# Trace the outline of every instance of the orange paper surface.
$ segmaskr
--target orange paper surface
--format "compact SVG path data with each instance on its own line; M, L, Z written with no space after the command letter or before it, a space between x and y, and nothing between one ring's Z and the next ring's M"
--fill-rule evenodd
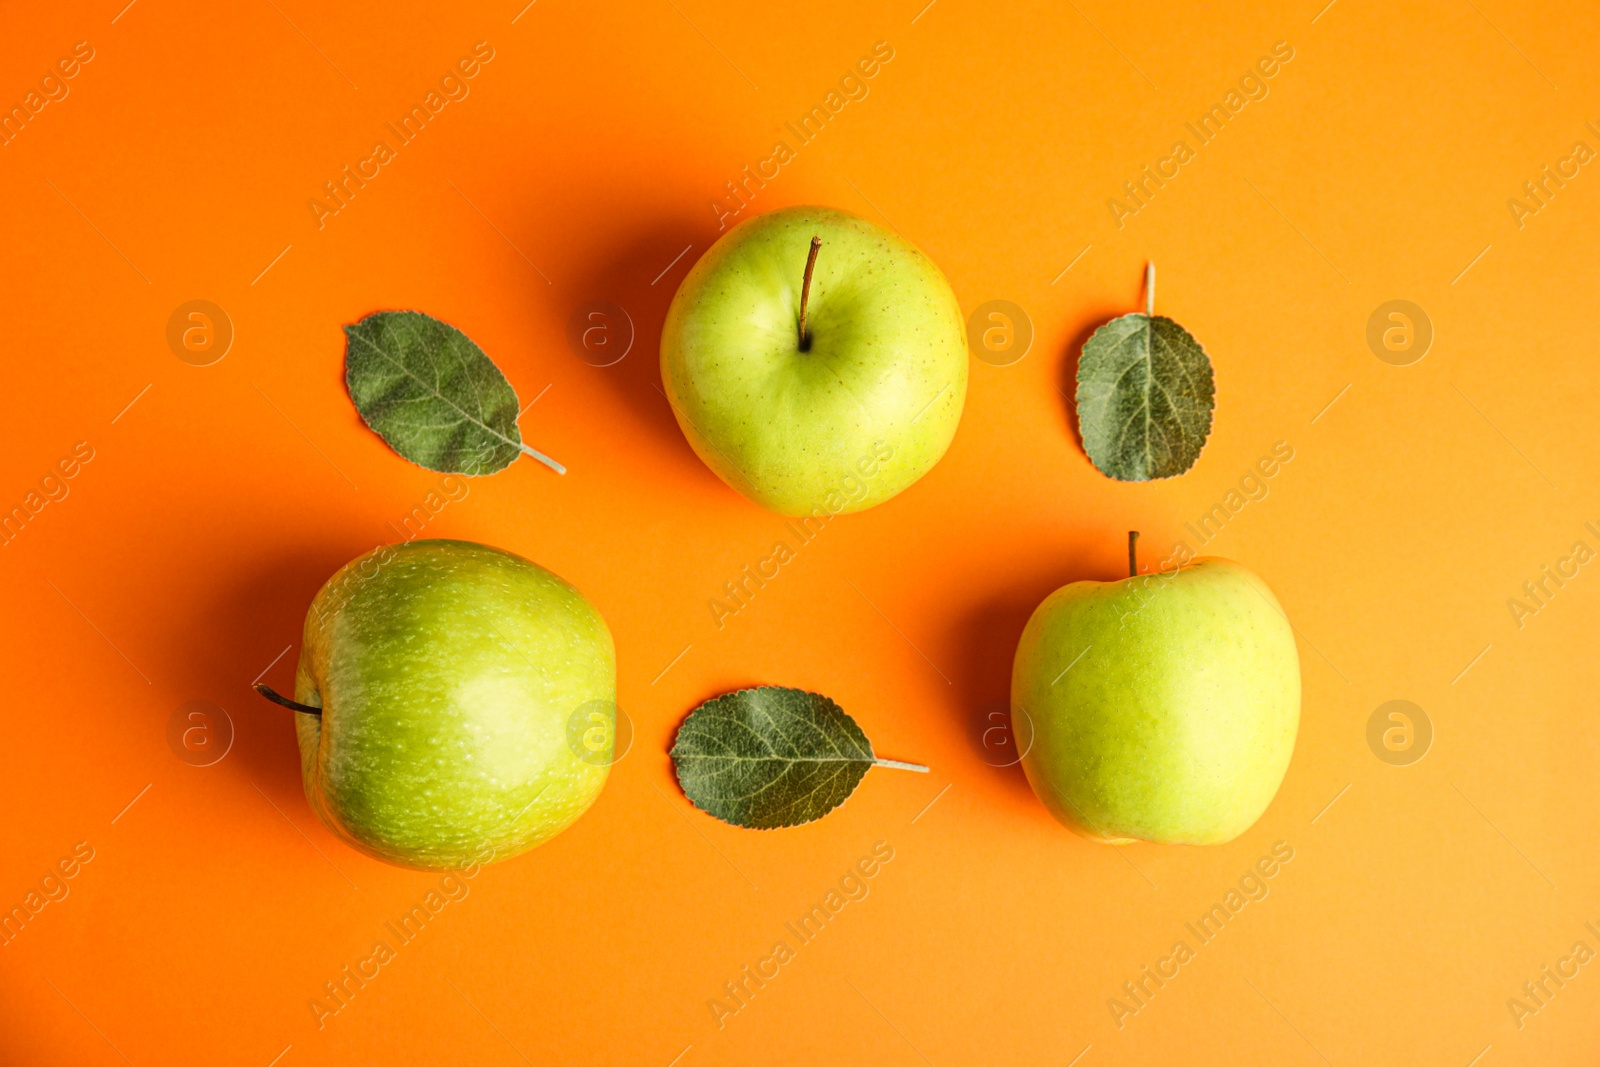
M0 507L14 510L0 553L7 725L0 906L15 909L0 956L0 1059L14 1064L1078 1064L1578 1064L1600 1048L1600 778L1595 771L1600 454L1595 425L1600 12L1585 4L1284 5L658 2L404 5L114 0L12 9L0 37L3 408ZM418 535L478 540L528 556L579 586L611 624L634 742L589 814L539 851L449 883L358 856L325 831L305 804L289 714L249 692L254 679L289 689L309 599L339 565L376 545ZM805 202L834 205L896 228L940 263L966 312L1009 300L1032 329L1028 352L975 355L964 421L943 463L890 504L831 522L730 616L711 604L789 534L695 459L658 388L659 324L686 269L737 218ZM1123 574L1127 529L1153 565L1179 545L1240 560L1269 582L1298 630L1304 682L1302 732L1282 790L1257 826L1230 845L1202 849L1088 844L1050 820L1020 774L980 743L1005 707L1014 642L1034 605L1064 582ZM759 682L813 688L837 699L885 755L929 764L929 776L874 770L843 809L801 829L749 833L704 817L679 794L666 753L681 716L710 695ZM364 427L343 389L343 324L384 308L418 308L460 327L502 367L522 398L526 440L570 467L563 478L527 458L453 498ZM1080 344L1106 318L1142 307L1145 261L1159 267L1157 306L1203 341L1217 370L1216 428L1193 471L1160 484L1114 484L1082 455L1069 401ZM806 940L790 929L876 851L893 856ZM617 362L573 346L598 301ZM1192 929L1234 890L1241 904L1208 940ZM402 939L390 927L420 905L428 920ZM215 334L184 338L196 300Z

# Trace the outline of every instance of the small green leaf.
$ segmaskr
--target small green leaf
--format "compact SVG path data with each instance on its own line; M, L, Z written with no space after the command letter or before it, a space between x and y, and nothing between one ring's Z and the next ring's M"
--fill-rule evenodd
M483 476L502 470L523 451L563 474L566 468L523 443L516 422L520 407L514 390L496 365L461 330L417 311L392 311L373 314L346 327L346 387L363 420L399 454L429 470Z
M681 725L671 752L680 785L692 803L714 817L742 827L767 830L815 821L844 802L853 792L869 768L876 765L925 772L927 767L876 758L869 742L854 720L829 698L798 689L766 686L720 695L694 709Z
M1200 343L1179 324L1163 316L1133 313L1115 319L1098 329L1084 345L1078 371L1077 410L1086 454L1101 472L1120 481L1140 481L1177 476L1193 467L1210 433L1215 398L1212 366Z

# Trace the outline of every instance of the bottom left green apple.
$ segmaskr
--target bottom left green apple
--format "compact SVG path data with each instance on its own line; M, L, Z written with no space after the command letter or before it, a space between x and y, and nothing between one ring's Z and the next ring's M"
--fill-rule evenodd
M312 808L335 833L371 856L412 868L446 869L509 858L541 844L573 823L595 801L607 778L615 730L616 665L612 636L599 612L571 584L517 555L466 541L426 540L381 548L348 563L319 592L307 613L294 702L321 712L295 712L305 792ZM584 745L571 741L571 722L580 722ZM597 727L606 741L594 744Z

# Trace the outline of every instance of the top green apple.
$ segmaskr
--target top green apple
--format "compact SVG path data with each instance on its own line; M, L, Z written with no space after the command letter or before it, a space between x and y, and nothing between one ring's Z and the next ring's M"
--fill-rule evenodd
M661 360L665 391L681 427L696 453L729 485L764 507L787 516L860 511L892 498L930 470L949 448L963 409L967 380L967 349L961 311L949 284L934 263L908 241L859 217L822 207L793 207L752 218L731 229L700 258L678 289L662 329ZM801 338L802 301L813 238L820 239L805 308L806 339Z

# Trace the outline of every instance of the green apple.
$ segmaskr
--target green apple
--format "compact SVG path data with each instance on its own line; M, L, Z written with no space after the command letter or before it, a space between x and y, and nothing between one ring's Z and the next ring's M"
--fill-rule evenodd
M861 511L893 497L928 472L948 450L966 399L968 357L962 315L951 287L935 264L908 241L861 218L822 207L794 207L751 218L723 235L690 270L670 305L661 338L661 365L666 394L683 431L699 457L728 484L768 510L793 516Z
M425 540L377 549L344 566L320 591L308 611L295 686L297 702L321 712L295 714L305 791L311 806L330 829L363 852L402 866L444 870L513 856L545 842L577 819L596 799L608 775L609 747L597 758L587 748L569 743L569 723L580 708L585 728L595 713L607 717L614 737L616 676L613 640L601 615L576 589L548 571L516 555L467 541Z
M1056 590L1034 611L1018 644L1012 679L1012 714L1026 719L1016 731L1033 739L1022 763L1033 790L1060 821L1086 837L1101 841L1212 844L1233 840L1257 821L1279 788L1292 754L1299 722L1301 682L1294 632L1269 588L1258 576L1234 561L1203 556L1179 568L1112 582L1078 581Z

